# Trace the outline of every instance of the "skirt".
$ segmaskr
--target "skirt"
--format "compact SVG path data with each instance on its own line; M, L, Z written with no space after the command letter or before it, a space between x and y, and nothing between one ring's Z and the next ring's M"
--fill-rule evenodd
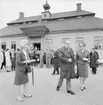
M15 75L14 85L20 85L25 84L29 82L28 78L28 74L27 74L23 72L17 71L16 70Z
M88 76L88 65L86 64L81 64L79 63L77 67L78 72L79 76L79 77L83 77L87 78Z

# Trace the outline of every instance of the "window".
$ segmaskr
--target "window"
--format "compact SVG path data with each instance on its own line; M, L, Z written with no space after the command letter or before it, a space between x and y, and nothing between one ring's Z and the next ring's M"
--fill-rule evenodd
M84 40L84 37L80 36L81 37L76 37L75 42L75 47L77 48L78 47L78 43L81 42L85 41Z
M52 39L46 39L46 45L49 47L53 46L52 45Z
M103 36L94 36L94 48L97 49L103 49Z
M1 48L4 50L6 50L6 42L2 42L1 44Z
M64 44L65 41L69 40L69 38L62 38L62 42L60 43Z
M83 37L76 37L76 44L85 40L84 39Z
M11 41L11 49L17 50L16 49L16 41Z

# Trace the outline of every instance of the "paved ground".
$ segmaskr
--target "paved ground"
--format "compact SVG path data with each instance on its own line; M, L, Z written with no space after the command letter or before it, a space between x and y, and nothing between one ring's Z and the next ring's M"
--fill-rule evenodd
M53 69L52 68L50 69L42 68L44 69L39 68L35 68L34 73L35 71L35 84L36 85L32 86L31 79L31 74L29 74L30 81L29 85L30 93L33 94L33 97L29 99L25 98L24 101L25 102L18 102L16 99L17 92L16 91L16 86L13 85L14 80L15 72L4 72L0 73L0 105L103 105L103 67L100 67L99 66L97 75L95 75L95 76L90 73L89 72L89 77L86 83L87 85L87 90L83 91L85 92L80 91L80 87L79 80L72 80L72 86L73 90L76 94L77 95L73 96L69 94L66 93L65 86L65 80L62 87L58 93L55 89L58 81L59 76L57 75L51 75Z

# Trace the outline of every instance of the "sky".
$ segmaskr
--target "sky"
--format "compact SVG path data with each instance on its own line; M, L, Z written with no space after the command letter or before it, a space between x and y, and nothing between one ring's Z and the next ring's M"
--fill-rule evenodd
M17 19L19 16L19 12L24 12L24 16L27 17L32 16L41 15L41 12L44 12L43 5L45 4L46 0L0 0L0 29L6 27L6 24L12 21ZM96 13L95 17L103 18L103 0L47 0L49 5L50 5L51 9L50 7L50 12L53 13L63 12L72 11L76 10L76 4L78 3L82 3L82 7L80 7L84 10L91 12Z

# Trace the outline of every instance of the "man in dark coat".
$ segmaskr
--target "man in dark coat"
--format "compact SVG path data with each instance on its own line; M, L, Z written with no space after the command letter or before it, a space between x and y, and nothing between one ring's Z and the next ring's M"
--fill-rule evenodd
M99 56L97 51L95 51L94 47L90 53L90 68L92 68L92 73L95 74L96 74L97 69L98 65L97 59L98 61L99 57Z
M55 73L56 71L58 76L59 74L59 55L58 57L59 50L58 49L54 52L53 57L53 63L54 69L52 75L56 74Z
M74 64L75 66L74 58L74 54L72 48L70 46L70 42L68 39L66 42L65 40L64 46L64 48L63 46L60 50L59 48L59 53L60 67L60 76L58 84L56 88L56 89L58 92L60 88L62 85L64 77L66 80L66 87L67 93L69 93L73 95L75 95L75 94L71 89L71 83L72 75L74 72Z

